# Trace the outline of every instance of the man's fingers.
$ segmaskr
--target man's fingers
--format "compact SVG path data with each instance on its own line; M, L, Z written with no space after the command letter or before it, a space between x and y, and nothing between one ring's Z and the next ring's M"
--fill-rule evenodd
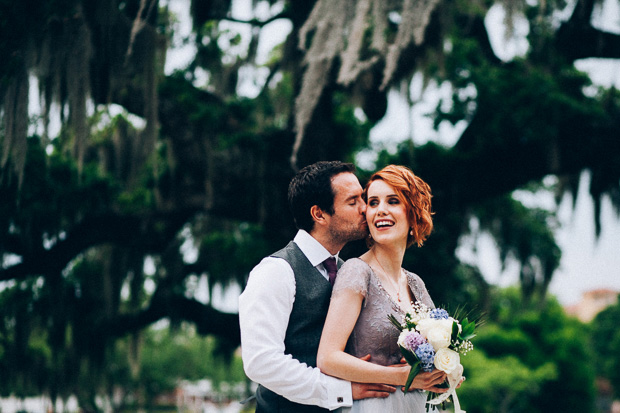
M396 387L388 385L382 384L374 384L369 387L369 391L383 392L392 393L396 391Z
M396 388L393 386L382 384L356 383L354 381L352 384L352 390L353 400L357 400L369 398L377 398L375 397L383 398L396 391Z
M369 361L371 357L371 356L372 355L368 354L362 357L359 358L364 361Z
M369 391L365 393L365 398L385 398L389 396L390 394L389 392L379 391Z

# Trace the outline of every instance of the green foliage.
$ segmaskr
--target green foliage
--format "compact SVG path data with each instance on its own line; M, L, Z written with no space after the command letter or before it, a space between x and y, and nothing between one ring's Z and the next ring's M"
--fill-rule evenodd
M39 316L29 297L31 292L39 290L40 281L34 283L26 282L5 286L0 293L0 307L3 311L0 315L0 370L12 374L0 374L0 397L6 397L13 394L19 397L35 396L46 389L51 378L52 356L48 342L48 332L45 327L45 323Z
M592 350L589 346L587 329L580 323L566 316L557 302L550 298L537 308L524 302L517 290L513 288L500 292L494 300L488 322L478 330L478 335L474 341L475 349L462 360L467 378L460 391L459 396L468 412L544 412L548 411L589 412L594 408L594 370Z
M367 137L370 131L372 125L369 121L356 115L356 107L350 103L349 98L345 95L341 93L335 93L333 98L334 110L334 121L343 151L351 158L346 161L353 161L353 155L366 146L367 142Z
M211 286L218 284L226 286L235 281L240 284L244 282L246 276L255 264L271 252L271 247L268 242L268 238L261 227L247 223L222 223L218 229L214 228L202 237L200 244L199 262L196 264L209 274L209 281Z
M0 228L0 251L10 252L15 245L5 244L13 232L27 241L25 248L41 248L41 240L54 240L66 227L78 221L86 215L99 213L107 209L111 200L116 192L116 188L111 179L102 175L94 165L88 165L79 178L74 159L59 151L54 150L50 156L41 145L39 136L34 136L28 139L28 154L24 177L23 187L19 190L12 181L0 181L0 192L3 202L0 203Z
M499 248L501 261L505 263L509 257L516 259L521 265L521 284L525 297L530 297L536 292L540 298L545 295L547 286L560 263L561 251L555 240L553 229L557 227L555 215L547 210L526 207L520 202L508 196L482 202L475 214L479 218L481 228L489 232L495 239Z
M147 329L142 334L139 360L132 373L128 361L132 351L132 339L118 340L115 354L116 366L116 376L114 383L124 383L127 400L144 393L146 403L153 403L156 396L171 392L184 381L194 382L206 379L211 381L215 392L226 395L232 385L245 383L246 379L240 357L236 354L231 361L219 358L215 355L217 344L215 338L198 335L192 327L183 323L177 328L173 329L168 327Z
M535 368L531 368L525 365L515 356L507 355L497 358L489 358L481 351L475 349L462 359L467 379L457 392L462 405L468 412L477 413L532 412L536 412L534 399L540 393L544 383L557 378L557 372L552 362L548 362Z
M284 245L294 232L286 207L286 185L294 172L288 163L294 141L300 86L310 64L298 46L300 30L315 2L268 1L291 25L290 37L274 48L265 64L255 61L264 23L252 19L249 40L237 26L220 24L235 2L191 2L194 31L184 42L194 47L193 62L169 77L162 74L163 58L174 27L167 7L154 7L138 17L140 1L0 0L0 56L7 57L0 68L0 132L2 168L14 142L3 139L9 124L21 121L6 114L12 103L2 100L17 74L36 73L45 105L60 104L60 136L29 137L23 185L19 188L15 176L0 169L0 277L10 282L0 285L0 372L0 393L32 394L43 391L62 398L76 391L84 408L97 409L94 399L119 385L131 390L137 399L153 396L181 378L211 377L218 384L227 376L243 381L236 356L230 371L208 355L226 344L230 355L237 343L198 336L184 326L174 333L141 329L155 320L169 316L179 326L173 298L195 296L193 280L206 276L210 287L243 284L249 270L263 256ZM529 54L503 63L490 50L484 19L495 0L440 2L431 18L423 41L396 62L394 83L378 89L388 59L371 44L372 25L364 27L360 77L346 87L336 82L337 66L330 69L299 158L309 162L328 157L351 161L367 143L371 126L384 114L385 94L416 72L453 85L452 97L438 105L432 119L437 129L443 122L468 124L454 148L430 142L419 147L410 140L399 144L397 153L379 152L377 169L389 163L408 165L434 188L435 230L423 249L409 248L403 265L422 276L435 302L489 309L490 321L477 340L463 394L475 409L570 411L588 412L593 374L583 326L567 321L556 303L542 301L561 254L552 234L554 214L526 207L510 197L511 192L553 173L569 184L585 168L592 170L591 192L599 207L603 194L620 206L619 92L615 89L594 91L587 76L575 69L570 53L562 50L556 12L566 7L566 0L504 5L513 16L522 12L529 22ZM521 265L522 289L532 302L524 302L515 290L492 300L490 288L475 265L460 264L455 252L473 217L497 241L502 259L515 258ZM595 325L595 349L603 354L617 354L620 340L612 328L618 317L611 314ZM584 37L592 32L588 19L569 48L594 58L604 47ZM240 80L248 81L248 68L262 70L254 80L258 96L240 96ZM617 384L618 364L612 358L598 359L596 368ZM120 105L124 112L101 125L105 114L100 108L111 103ZM389 16L384 38L396 40L398 20ZM148 127L144 131L130 125L128 112L144 117ZM222 320L194 318L201 333ZM85 146L79 148L73 124L84 124ZM186 262L183 255L188 244L198 253L195 262ZM96 106L95 116L89 119L80 97ZM477 405L487 397L495 398L499 404ZM145 262L154 263L153 273L144 274ZM107 230L111 236L92 240ZM91 216L97 224L85 226Z
M608 307L597 315L591 324L591 331L592 343L596 356L595 360L596 364L596 370L600 375L611 383L615 397L620 397L620 331L618 327L620 324L620 300L614 305Z

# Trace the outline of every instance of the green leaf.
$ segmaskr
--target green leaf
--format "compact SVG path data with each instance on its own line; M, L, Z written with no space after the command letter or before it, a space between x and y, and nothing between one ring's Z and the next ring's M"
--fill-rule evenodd
M474 330L475 332L475 322L468 322L466 318L462 325L462 330L458 337L461 340L469 340L474 337L475 337Z
M455 322L457 321L453 322L452 327L451 339L452 341L456 340L459 336L459 330L457 322Z
M405 388L404 393L406 394L412 382L421 369L421 366L419 361L416 362L416 363L412 365L408 378L405 384Z
M392 313L388 317L389 321L400 331L404 330L403 329L403 327L401 324Z

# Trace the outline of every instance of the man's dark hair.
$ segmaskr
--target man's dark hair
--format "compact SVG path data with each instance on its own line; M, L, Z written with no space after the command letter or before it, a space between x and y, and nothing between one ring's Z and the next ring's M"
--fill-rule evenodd
M334 214L334 195L331 181L334 176L346 172L354 173L356 167L350 163L345 163L338 161L321 161L302 168L290 182L288 190L288 200L295 223L298 229L302 229L310 232L314 226L314 221L310 213L311 207L316 205L324 211L330 214Z

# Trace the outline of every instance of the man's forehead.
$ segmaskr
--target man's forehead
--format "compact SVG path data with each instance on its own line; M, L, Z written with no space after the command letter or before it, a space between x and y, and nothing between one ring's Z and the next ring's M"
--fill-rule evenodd
M361 186L358 179L353 173L349 172L343 172L332 177L332 187L334 191L335 195L343 195L347 197L350 196L355 195L362 190Z

